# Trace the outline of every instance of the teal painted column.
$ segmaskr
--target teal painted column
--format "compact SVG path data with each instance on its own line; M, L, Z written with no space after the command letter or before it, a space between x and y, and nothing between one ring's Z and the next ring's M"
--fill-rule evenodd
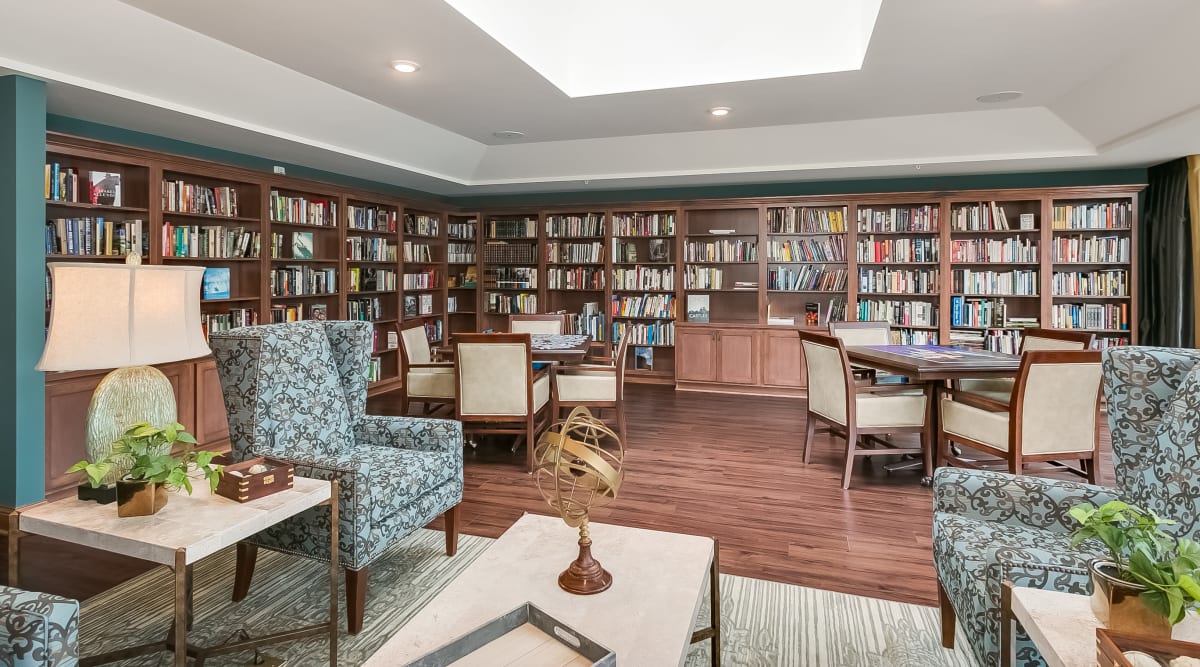
M0 304L4 304L0 319L0 494L0 506L17 507L43 501L45 473L44 375L34 369L44 343L45 315L44 221L45 215L43 174L46 146L46 83L18 75L0 76Z

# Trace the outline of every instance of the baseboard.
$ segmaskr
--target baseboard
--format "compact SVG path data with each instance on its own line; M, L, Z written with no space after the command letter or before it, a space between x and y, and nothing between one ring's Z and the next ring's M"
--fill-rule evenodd
M807 398L807 391L802 388L757 386L729 384L676 381L675 386L676 391L698 392L786 398Z

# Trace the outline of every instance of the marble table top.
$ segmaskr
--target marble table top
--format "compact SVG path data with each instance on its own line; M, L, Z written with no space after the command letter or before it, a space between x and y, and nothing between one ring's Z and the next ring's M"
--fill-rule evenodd
M559 588L556 578L578 554L578 530L565 526L562 519L526 514L471 564L367 661L364 667L397 667L412 661L529 601L556 619L616 653L617 665L682 665L686 657L696 616L708 593L707 579L715 544L711 538L592 523L593 555L614 577L611 589L591 596L572 595Z
M1102 626L1092 611L1089 596L1022 587L1013 587L1011 605L1012 612L1038 648L1049 667L1097 667L1096 629ZM1192 613L1174 628L1173 639L1194 642L1200 641L1200 617Z
M293 488L245 503L240 503L212 493L205 483L195 484L192 496L180 491L172 493L165 507L156 514L142 517L118 517L116 502L106 505L70 498L42 504L21 512L18 525L23 532L40 535L165 565L174 565L176 549L186 550L186 563L191 564L283 520L327 501L331 493L331 482L296 476Z

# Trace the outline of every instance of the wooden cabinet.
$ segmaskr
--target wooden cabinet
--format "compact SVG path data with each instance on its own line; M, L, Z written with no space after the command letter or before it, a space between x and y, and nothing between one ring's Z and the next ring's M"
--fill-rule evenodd
M722 329L717 331L717 380L722 383L751 385L757 384L758 376L757 360L758 332L753 330L736 329L728 330Z
M799 338L791 328L762 325L732 325L679 323L677 327L676 340L677 367L676 372L676 389L683 390L719 391L789 396L802 395L803 377Z
M762 359L763 385L785 387L806 387L806 376L801 341L794 331L789 329L783 330L768 329L762 333L763 354Z
M213 449L218 449L228 444L229 432L227 413L225 408L215 360L207 360L196 364L195 401L195 416L193 432L198 442L203 445L211 445Z
M717 381L717 339L718 331L711 329L681 329L677 331L676 340L677 364L676 379L685 381L712 382Z

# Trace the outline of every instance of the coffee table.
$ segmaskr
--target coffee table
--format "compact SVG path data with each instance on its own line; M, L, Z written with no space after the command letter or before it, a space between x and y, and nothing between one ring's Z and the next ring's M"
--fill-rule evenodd
M311 507L328 504L331 508L331 545L338 545L337 482L295 477L293 487L243 504L211 493L202 479L193 484L195 494L172 493L164 509L151 516L118 518L116 504L102 505L72 498L36 505L19 513L20 534L35 534L169 566L174 570L174 620L166 639L82 659L80 664L86 667L162 651L173 651L177 667L186 667L189 656L201 666L207 658L315 635L328 634L330 648L329 665L336 665L338 620L338 549L332 547L329 577L330 594L329 619L322 623L202 649L187 643L187 632L192 626L192 564Z
M566 526L561 519L525 514L367 661L364 667L396 667L407 664L529 601L584 636L614 651L618 665L641 666L683 665L691 643L711 638L714 667L720 664L720 626L717 543L709 538L603 524L589 523L594 556L614 577L610 590L590 596L573 595L558 588L557 577L578 554L578 530ZM693 627L707 587L710 597L711 627L693 633Z

